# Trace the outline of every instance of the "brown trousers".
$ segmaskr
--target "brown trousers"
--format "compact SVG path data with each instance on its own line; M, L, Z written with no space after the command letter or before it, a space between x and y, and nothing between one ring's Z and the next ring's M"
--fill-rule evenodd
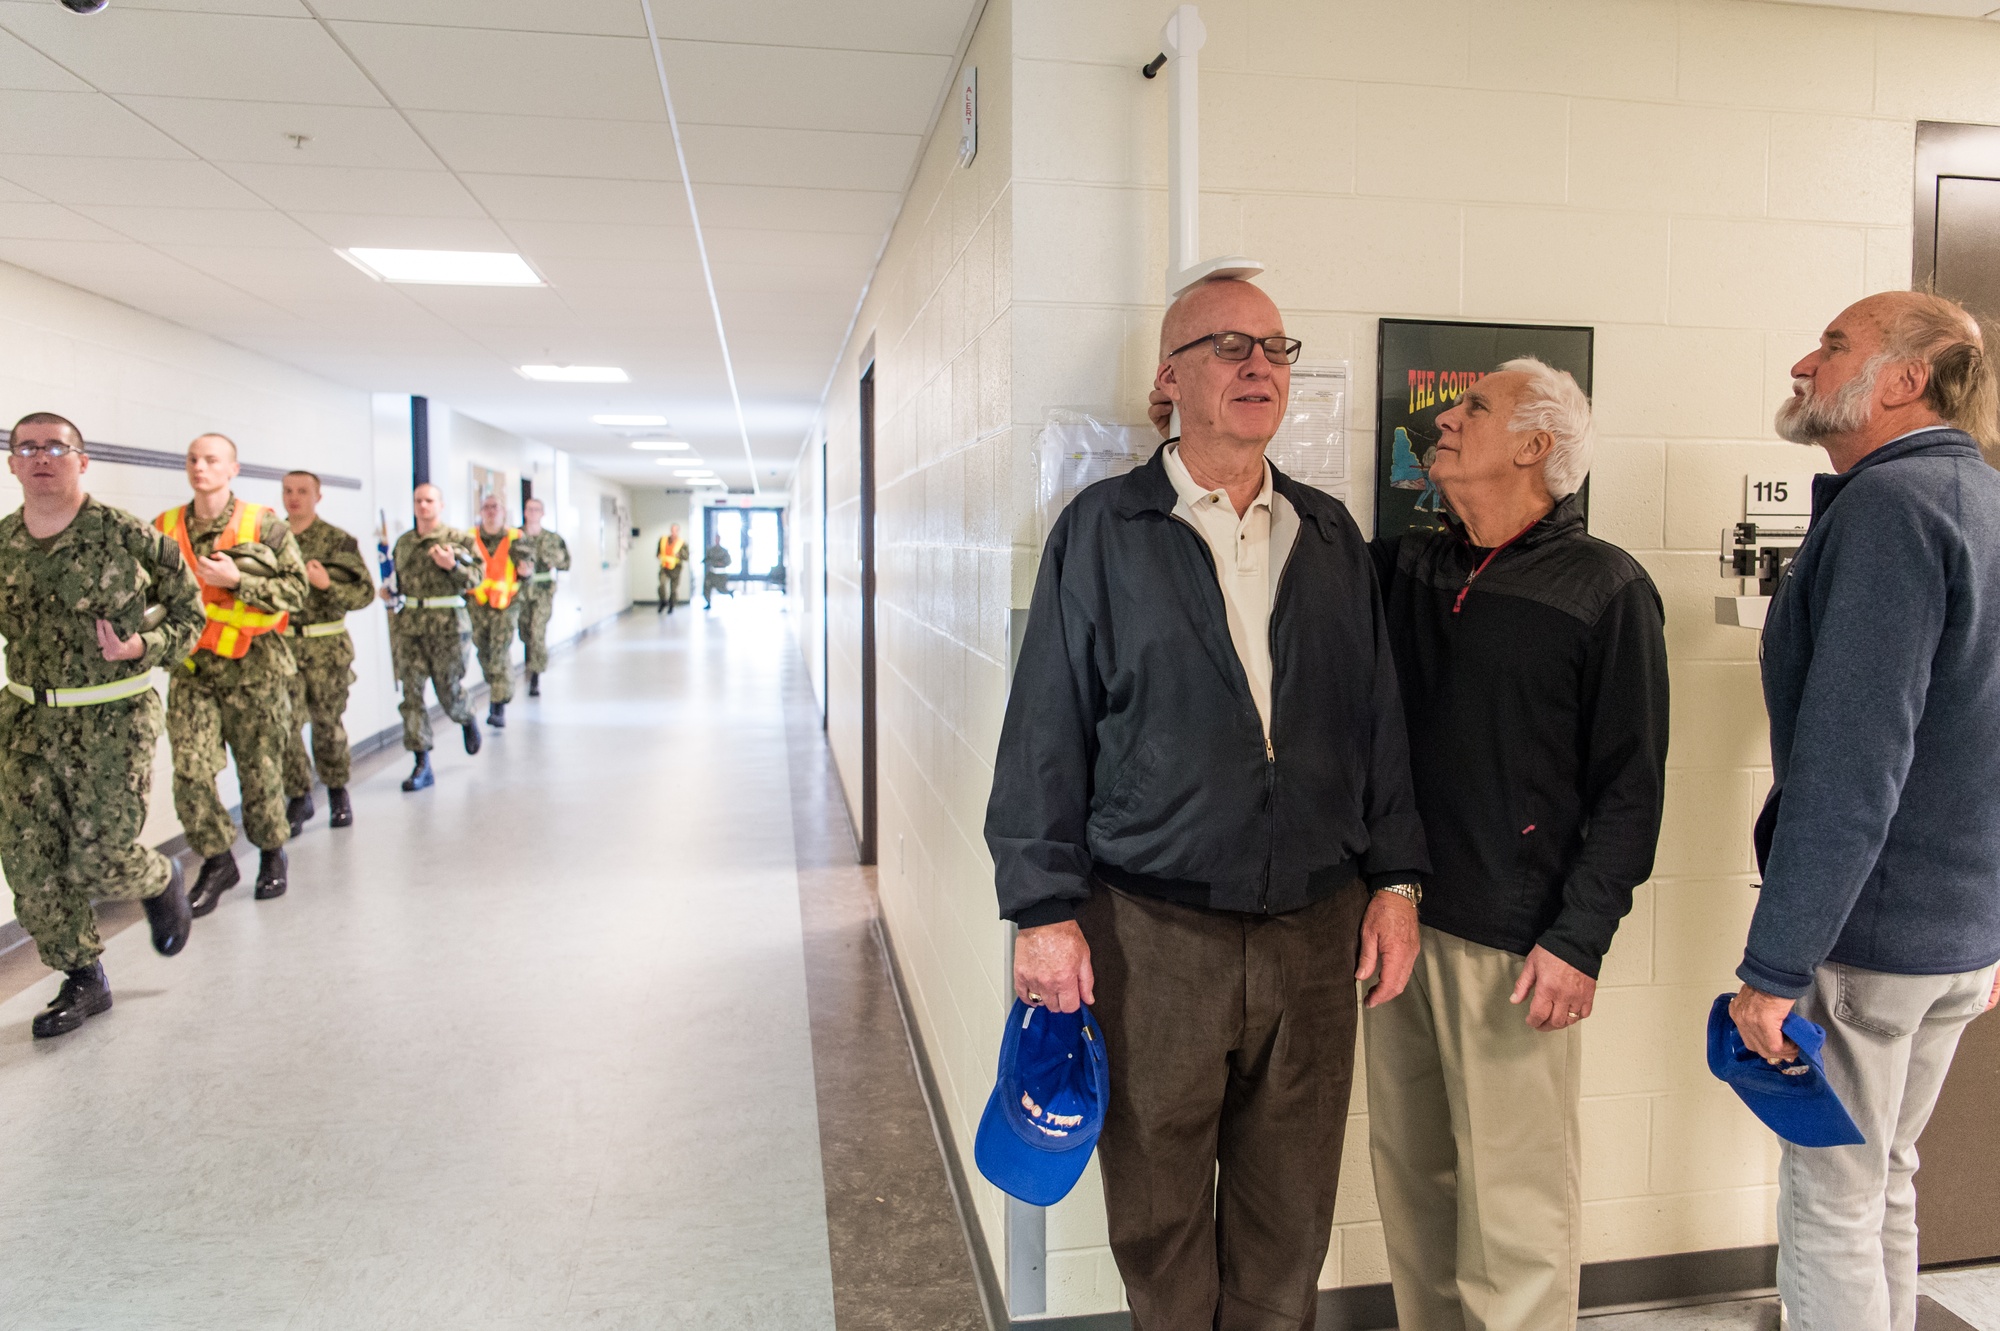
M1354 971L1367 892L1358 880L1324 901L1285 915L1263 916L1201 910L1132 895L1099 884L1079 915L1095 972L1095 1016L1105 1036L1111 1083L1111 1105L1098 1147L1111 1245L1131 1306L1133 1331L1311 1331L1317 1311L1317 1281L1329 1242L1350 1094L1358 1015Z

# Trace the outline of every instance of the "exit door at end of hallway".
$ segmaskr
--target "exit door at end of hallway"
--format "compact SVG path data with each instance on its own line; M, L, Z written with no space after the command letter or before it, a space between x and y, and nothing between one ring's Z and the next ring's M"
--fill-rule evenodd
M719 544L730 553L730 564L724 572L732 589L739 589L746 583L783 588L786 575L784 567L784 511L776 507L736 508L713 507L704 510L704 552Z

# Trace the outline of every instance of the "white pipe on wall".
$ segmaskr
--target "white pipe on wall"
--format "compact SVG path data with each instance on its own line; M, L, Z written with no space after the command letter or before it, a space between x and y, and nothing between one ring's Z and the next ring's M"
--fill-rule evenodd
M1199 161L1199 55L1208 35L1195 4L1182 4L1169 16L1161 32L1162 50L1167 59L1169 114L1168 159L1168 197L1169 215L1166 293L1169 302L1196 283L1213 276L1248 277L1264 271L1263 263L1240 255L1227 255L1201 261L1199 237L1200 178Z

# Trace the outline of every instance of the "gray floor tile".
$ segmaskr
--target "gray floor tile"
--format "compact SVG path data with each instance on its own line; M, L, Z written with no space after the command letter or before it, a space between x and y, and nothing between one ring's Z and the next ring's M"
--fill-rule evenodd
M1927 1273L1919 1278L1922 1290L1979 1331L2000 1331L2000 1265Z

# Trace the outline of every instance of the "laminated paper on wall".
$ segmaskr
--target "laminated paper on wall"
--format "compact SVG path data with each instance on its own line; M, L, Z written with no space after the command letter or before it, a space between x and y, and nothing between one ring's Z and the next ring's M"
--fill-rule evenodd
M1098 481L1126 473L1148 460L1160 443L1156 432L1149 426L1138 427L1113 424L1081 409L1051 408L1037 442L1037 508L1040 540L1044 543L1061 511L1086 487Z
M1302 363L1292 366L1287 417L1266 451L1271 464L1291 478L1324 491L1346 502L1348 495L1348 414L1350 375L1347 362Z

